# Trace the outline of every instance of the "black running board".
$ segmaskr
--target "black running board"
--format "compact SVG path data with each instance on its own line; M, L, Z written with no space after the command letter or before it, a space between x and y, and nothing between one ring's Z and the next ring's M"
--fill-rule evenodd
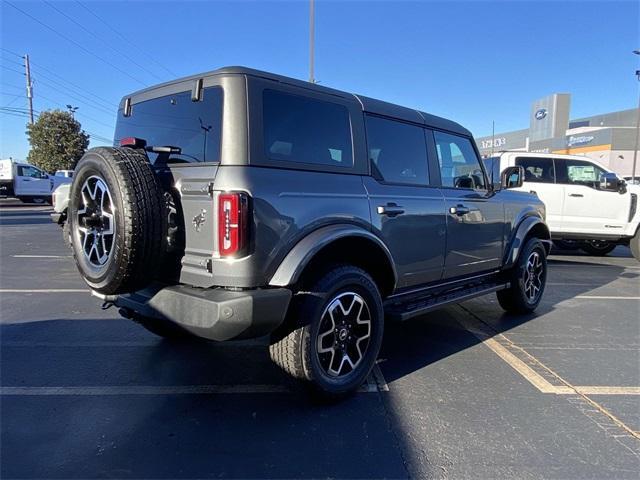
M414 299L404 303L392 303L385 306L385 314L389 319L397 321L403 321L421 315L448 305L462 302L477 297L504 289L510 287L509 283L491 283L462 288L436 295Z

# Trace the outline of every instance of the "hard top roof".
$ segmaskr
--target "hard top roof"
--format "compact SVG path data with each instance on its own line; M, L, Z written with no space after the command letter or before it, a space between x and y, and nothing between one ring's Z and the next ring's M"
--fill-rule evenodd
M146 93L170 85L196 79L220 75L227 75L238 74L265 79L302 88L313 90L346 99L354 99L360 103L363 111L395 118L457 133L468 136L472 136L470 132L459 124L450 120L413 109L405 107L360 95L334 89L321 85L289 77L240 66L228 66L211 71L180 78L137 91L125 97L136 96L144 92Z

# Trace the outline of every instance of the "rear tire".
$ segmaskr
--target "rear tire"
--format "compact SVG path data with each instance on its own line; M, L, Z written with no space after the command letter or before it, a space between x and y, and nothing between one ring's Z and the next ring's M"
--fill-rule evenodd
M595 256L605 256L616 248L616 244L611 242L598 240L590 240L584 242L580 244L580 248L584 251L590 255Z
M167 217L165 213L162 190L145 153L129 148L100 147L89 150L78 163L70 193L68 219L74 256L78 269L86 283L93 289L104 294L120 294L141 289L153 280L164 253Z
M334 267L322 276L306 292L295 295L289 315L293 325L285 336L274 339L269 349L272 360L292 377L310 382L324 395L334 397L353 393L366 379L374 365L381 346L384 324L384 316L382 302L377 286L365 271L357 267L344 265Z
M537 238L531 238L525 245L515 265L509 273L510 287L497 292L497 299L502 308L509 313L520 314L531 313L538 307L545 289L547 274L547 268L546 251L541 241Z

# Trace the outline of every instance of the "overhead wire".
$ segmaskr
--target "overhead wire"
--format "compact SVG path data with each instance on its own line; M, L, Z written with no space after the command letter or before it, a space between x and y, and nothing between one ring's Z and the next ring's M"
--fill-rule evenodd
M114 47L107 41L101 38L92 31L63 11L58 8L50 2L46 0L44 0L44 3L77 26L85 32L97 39L119 55L132 63L158 80L163 81L164 79L142 65L125 53Z
M76 41L61 33L59 31L18 7L10 1L5 0L4 3L10 6L24 15L46 28L67 41L73 44L86 53L94 57L135 81L146 87L147 83L135 77L128 72L122 69L116 65L91 51Z
M126 37L119 31L93 11L90 9L83 3L78 0L75 2L88 12L114 33L118 36L124 41L128 43L135 48L136 51L144 51L141 47ZM178 75L170 70L151 55L148 51L145 55L148 57L157 65L163 69L168 73L174 77L177 77Z

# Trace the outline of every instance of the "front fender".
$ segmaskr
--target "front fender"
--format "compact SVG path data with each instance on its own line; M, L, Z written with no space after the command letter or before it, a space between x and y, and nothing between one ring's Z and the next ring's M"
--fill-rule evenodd
M347 237L359 237L371 241L386 255L386 259L393 270L393 285L397 284L397 273L389 249L378 237L363 228L352 225L331 225L315 230L298 242L286 256L279 266L269 282L269 286L288 286L297 282L304 269L314 256L326 246L337 240Z
M530 215L521 220L516 228L514 233L511 238L503 262L505 268L512 266L517 260L522 248L524 247L524 243L530 232L534 231L544 244L547 254L550 252L552 243L549 230L542 218L537 215Z

